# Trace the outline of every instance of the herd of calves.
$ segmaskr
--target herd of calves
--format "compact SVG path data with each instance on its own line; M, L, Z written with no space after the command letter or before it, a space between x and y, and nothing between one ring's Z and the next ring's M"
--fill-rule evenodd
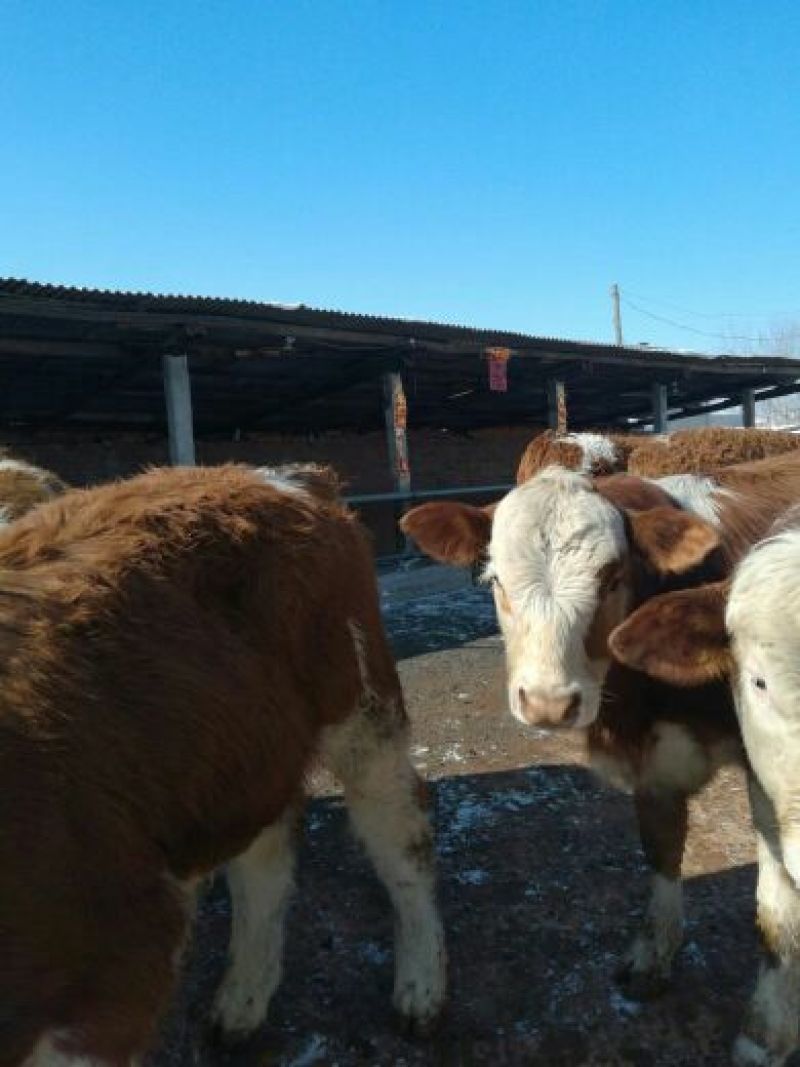
M422 786L408 758L408 722L398 678L383 629L370 546L330 472L319 468L167 468L91 489L66 491L56 478L22 462L0 460L0 789L0 1067L127 1067L142 1061L172 997L199 889L210 873L224 866L231 895L232 926L227 969L212 1007L212 1026L223 1041L243 1040L261 1026L280 978L284 916L293 881L294 831L309 765L319 760L340 779L353 826L388 891L396 915L394 1006L416 1031L433 1024L447 995L445 941L435 895L434 843ZM758 843L757 912L764 949L754 993L732 1054L737 1065L782 1064L800 1042L800 692L800 442L789 435L734 431L651 441L662 478L641 471L631 439L593 434L541 435L523 456L516 489L485 509L452 502L425 503L405 514L401 526L425 553L440 561L479 568L492 589L506 651L509 707L522 723L582 730L597 771L632 793L653 884L649 906L619 975L633 996L649 995L665 983L683 935L680 871L687 826L687 802L725 762L746 766Z

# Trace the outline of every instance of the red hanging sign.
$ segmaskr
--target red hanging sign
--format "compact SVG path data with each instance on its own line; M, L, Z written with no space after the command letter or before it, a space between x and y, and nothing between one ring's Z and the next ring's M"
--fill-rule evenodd
M487 348L486 352L489 362L489 385L490 391L507 392L508 387L507 378L507 369L508 361L511 355L511 350L506 348Z

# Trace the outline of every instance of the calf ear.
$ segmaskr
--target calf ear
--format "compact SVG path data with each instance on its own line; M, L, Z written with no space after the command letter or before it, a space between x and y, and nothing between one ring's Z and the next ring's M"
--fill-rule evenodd
M611 633L609 646L615 658L621 663L667 683L684 686L697 686L723 677L729 672L731 663L728 639L725 628L725 610L730 583L726 581L669 593L648 600Z
M642 511L628 513L633 544L653 570L663 574L681 574L702 563L720 544L719 535L713 527L693 514L671 506L661 506Z
M406 513L400 521L400 529L415 541L423 552L440 562L463 566L472 565L482 558L490 541L493 506L483 508L452 502L432 502L415 508Z

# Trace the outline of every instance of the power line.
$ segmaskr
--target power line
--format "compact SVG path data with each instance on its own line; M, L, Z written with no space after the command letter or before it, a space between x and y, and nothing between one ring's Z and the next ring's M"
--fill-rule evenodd
M654 320L694 334L706 337L728 341L745 341L762 344L765 338L745 335L737 335L703 330L652 312L636 304L625 297L621 296L622 302L632 309Z
M730 312L711 313L692 310L665 299L658 297L649 296L632 291L626 288L626 292L638 299L646 302L660 304L685 314L700 318L711 319L736 318L747 319L771 317L780 318L794 316L800 316L800 311L778 311L754 313Z

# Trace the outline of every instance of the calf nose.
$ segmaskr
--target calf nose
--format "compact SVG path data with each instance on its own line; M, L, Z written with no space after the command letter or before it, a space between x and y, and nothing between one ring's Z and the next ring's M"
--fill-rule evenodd
M575 686L556 695L542 690L519 688L519 703L521 714L524 720L531 725L572 726L579 717L581 702L580 691Z

